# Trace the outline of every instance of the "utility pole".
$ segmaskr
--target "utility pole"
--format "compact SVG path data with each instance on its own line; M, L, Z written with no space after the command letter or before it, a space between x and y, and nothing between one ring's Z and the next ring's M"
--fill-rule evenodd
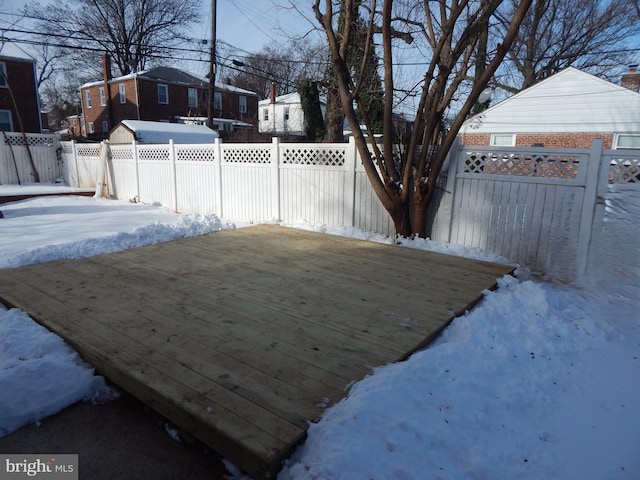
M211 10L212 14L210 56L209 75L208 98L208 106L207 110L208 114L207 125L209 128L213 128L214 108L215 90L216 60L216 24L217 2L216 0L211 0Z

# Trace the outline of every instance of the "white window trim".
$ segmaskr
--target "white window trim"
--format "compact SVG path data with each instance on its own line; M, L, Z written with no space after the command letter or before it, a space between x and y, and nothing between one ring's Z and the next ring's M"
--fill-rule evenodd
M640 138L640 133L615 133L614 136L612 149L616 149L637 150L637 148L631 147L620 147L619 145L620 137L631 136Z
M514 133L494 133L496 134L491 134L490 142L490 146L516 146L516 134ZM495 140L497 136L508 136L506 135L511 135L512 139L510 145L497 145L495 144Z
M119 94L119 100L120 104L125 104L126 102L126 88L124 83L120 83L118 86Z
M168 85L164 84L158 84L158 103L161 104L165 105L169 104L169 96ZM161 101L161 97L160 92L163 87L166 93L166 101Z
M103 87L99 87L99 102L101 106L106 106L106 95L105 88Z
M247 97L245 96L239 96L239 113L246 114L248 110L247 105Z
M91 92L90 90L86 90L85 93L85 103L87 107L88 108L92 108L91 96Z
M197 108L198 106L198 90L195 88L188 88L188 106L191 108Z
M88 125L88 133L91 134L95 133L95 129L94 122L89 122Z

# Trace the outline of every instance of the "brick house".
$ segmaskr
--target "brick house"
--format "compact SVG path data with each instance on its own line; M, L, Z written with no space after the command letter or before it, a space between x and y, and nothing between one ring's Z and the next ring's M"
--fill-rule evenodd
M464 144L472 145L521 146L543 146L553 148L589 148L594 139L602 139L604 149L629 148L640 148L640 76L633 67L622 79L623 87L570 67L530 87L500 103L467 120L459 132L459 136Z
M158 67L145 71L114 78L110 76L110 65L107 56L103 68L104 80L85 84L80 87L82 110L82 135L95 139L107 138L110 130L123 120L161 121L175 123L206 123L207 115L208 84L206 80L183 71L169 67ZM214 95L214 129L221 131L231 131L236 128L256 125L258 96L252 92L217 82Z
M20 124L18 112L25 132L42 133L40 106L36 80L36 61L15 44L5 41L0 44L0 104L0 130L7 131L20 131Z

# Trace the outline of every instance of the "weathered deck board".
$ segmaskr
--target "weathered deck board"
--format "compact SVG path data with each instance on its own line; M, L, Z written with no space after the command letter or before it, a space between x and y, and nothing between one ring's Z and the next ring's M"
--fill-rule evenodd
M65 260L0 271L0 300L25 310L35 319L66 339L81 355L107 377L256 477L274 472L305 435L308 421L318 421L328 398L332 404L346 395L345 386L371 372L371 367L398 361L429 342L454 316L471 307L499 277L512 272L512 267L276 226L264 225L165 243L81 260Z

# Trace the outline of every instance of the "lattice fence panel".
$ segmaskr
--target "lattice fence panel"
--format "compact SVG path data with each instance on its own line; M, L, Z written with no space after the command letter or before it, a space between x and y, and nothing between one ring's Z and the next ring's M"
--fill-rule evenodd
M26 143L30 146L50 146L56 143L56 139L54 135L30 134L23 135L20 133L11 133L7 132L1 137L4 143L13 146L24 146Z
M223 159L225 163L256 164L269 164L271 160L271 148L269 147L248 148L245 146L237 148L226 146L223 149Z
M100 150L100 144L77 144L76 147L76 155L83 157L98 157Z
M179 161L202 162L211 162L215 161L215 149L211 147L197 146L176 146L176 160Z
M169 161L169 146L139 146L138 149L138 159L144 161Z
M315 147L303 148L287 147L282 150L282 154L283 164L287 164L317 166L344 166L346 159L346 148L320 148Z
M625 158L621 159L612 159L610 163L608 178L608 183L613 184L640 183L640 158Z
M114 146L116 145L110 147L111 153L111 158L114 160L133 160L133 147L130 145Z
M530 154L515 154L489 153L467 152L465 160L465 173L470 173L504 175L545 178L573 179L578 176L581 159L578 155Z

